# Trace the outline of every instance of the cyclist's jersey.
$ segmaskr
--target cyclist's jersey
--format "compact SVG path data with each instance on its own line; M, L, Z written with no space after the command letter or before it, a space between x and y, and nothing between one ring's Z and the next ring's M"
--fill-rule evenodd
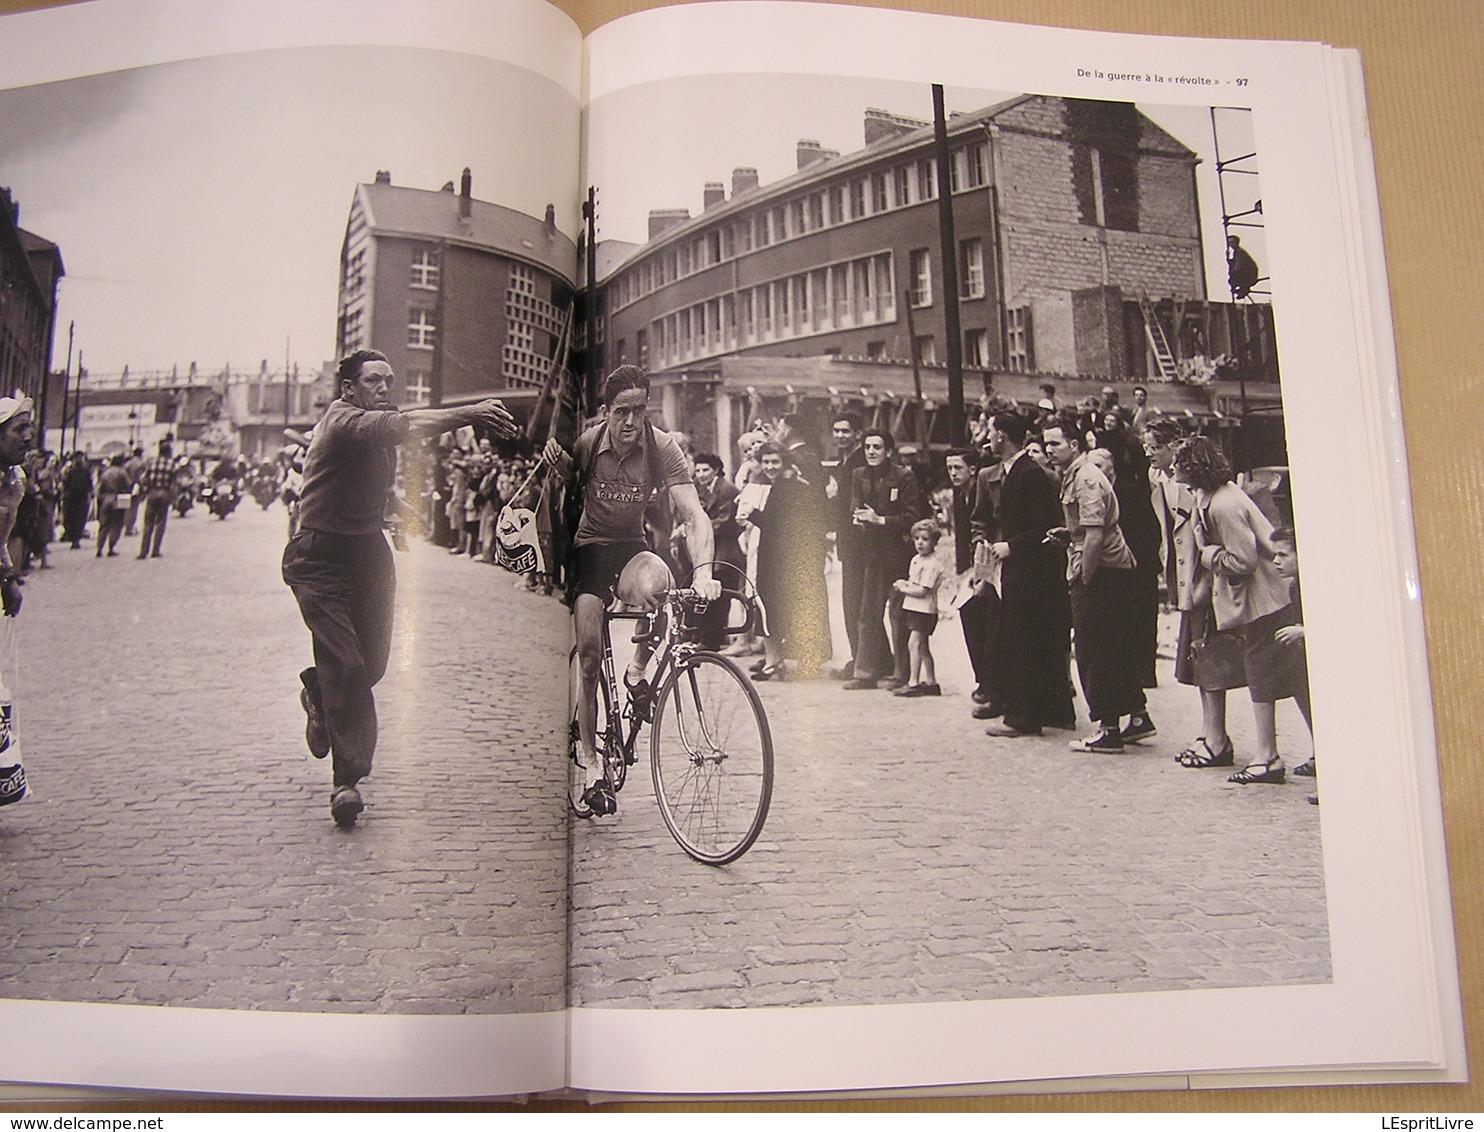
M647 426L629 453L621 461L613 446L606 423L584 432L574 447L574 457L583 484L582 511L574 541L575 546L629 542L644 539L644 513L654 490L694 482L679 444L669 433ZM648 450L652 441L654 452Z

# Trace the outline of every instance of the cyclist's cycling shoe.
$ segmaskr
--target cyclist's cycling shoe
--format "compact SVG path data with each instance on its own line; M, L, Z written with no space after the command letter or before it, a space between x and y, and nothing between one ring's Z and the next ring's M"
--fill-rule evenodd
M644 723L652 722L655 694L651 683L646 679L631 683L626 675L623 681L628 694L630 707L635 718Z
M616 797L611 785L606 778L595 782L584 791L581 798L582 805L591 810L595 816L610 816L616 813Z

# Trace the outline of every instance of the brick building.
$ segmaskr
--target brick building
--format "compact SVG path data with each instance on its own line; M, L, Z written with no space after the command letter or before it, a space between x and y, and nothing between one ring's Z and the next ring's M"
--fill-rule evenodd
M1247 303L1239 312L1209 301L1195 175L1198 156L1132 105L1027 94L947 122L962 355L970 400L999 377L1053 375L1070 393L1082 384L1171 382L1187 359L1241 356L1252 380L1276 379L1269 312ZM684 427L706 401L704 432L722 444L749 411L746 390L721 386L723 357L830 357L875 363L887 388L910 382L913 362L930 387L947 355L934 135L930 124L868 109L862 150L844 156L800 140L795 174L763 187L752 168L734 169L730 197L721 182L706 185L701 215L670 209L651 212L649 239L600 278L602 368L633 361L649 368L660 388L685 383ZM791 399L870 404L878 390L844 392L810 387L791 390Z
M19 227L19 206L7 189L0 189L0 393L7 394L18 388L41 403L54 342L58 284L65 272L58 246Z
M389 173L379 172L374 183L357 185L342 249L336 356L367 347L383 351L398 375L404 405L452 405L499 394L517 415L536 400L551 374L554 359L570 344L569 318L577 260L575 244L557 230L551 207L543 221L472 197L472 176L466 168L458 192L451 182L438 192L393 186Z

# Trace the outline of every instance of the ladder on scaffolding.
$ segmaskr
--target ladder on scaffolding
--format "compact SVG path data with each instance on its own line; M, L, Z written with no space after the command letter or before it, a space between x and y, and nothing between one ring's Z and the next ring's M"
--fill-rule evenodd
M1175 381L1177 377L1176 361L1163 327L1159 321L1153 304L1146 295L1141 295L1139 301L1147 340L1156 363L1159 380L1169 382Z

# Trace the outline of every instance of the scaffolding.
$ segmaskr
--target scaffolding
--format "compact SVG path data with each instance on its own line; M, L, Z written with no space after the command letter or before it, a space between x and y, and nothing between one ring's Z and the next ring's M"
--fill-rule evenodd
M1233 157L1223 157L1223 134L1230 144L1232 134L1240 130L1244 141L1251 136L1251 110L1247 108L1212 106L1210 112L1218 195L1228 268L1228 286L1233 302L1261 298L1270 299L1269 277L1262 274L1251 254L1240 246L1240 237L1233 229L1264 230L1263 207L1257 169L1253 166L1257 157L1256 148ZM1252 187L1250 192L1233 192L1238 182ZM1247 207L1233 211L1234 207L1248 202Z

